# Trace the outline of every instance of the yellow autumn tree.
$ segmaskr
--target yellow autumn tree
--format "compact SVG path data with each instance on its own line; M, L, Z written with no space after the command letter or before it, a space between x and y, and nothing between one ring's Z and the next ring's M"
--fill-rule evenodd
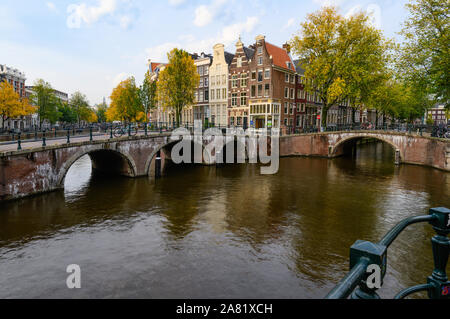
M139 89L136 85L134 77L131 77L119 83L117 87L113 89L111 96L110 95L111 102L110 106L106 112L107 120L111 122L112 121L124 121L128 122L137 121L141 119L145 121L145 117L146 116L142 117L142 113L144 112L143 106L140 100Z
M322 126L326 127L328 110L333 106L349 100L355 105L364 103L370 96L373 88L383 81L389 58L391 43L383 38L382 32L371 25L369 21L369 16L362 12L357 13L349 17L345 17L338 13L337 8L328 6L308 15L306 21L302 24L298 35L291 40L293 52L299 56L301 65L305 70L305 77L308 79L306 89L311 92L317 92L322 101Z
M181 114L184 107L194 104L195 92L199 84L200 78L193 60L191 56L186 51L175 48L168 55L169 63L160 73L157 85L158 99L161 103L164 109L174 109L176 116L176 120L178 127L181 121Z
M6 120L25 116L31 114L35 111L35 108L29 104L28 99L21 99L18 93L14 89L12 85L5 81L0 84L0 115L2 119L2 130L4 130L4 125Z

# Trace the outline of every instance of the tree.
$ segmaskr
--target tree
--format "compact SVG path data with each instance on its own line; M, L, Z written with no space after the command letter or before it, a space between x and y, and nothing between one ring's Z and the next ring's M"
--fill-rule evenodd
M108 121L112 121L116 120L129 122L134 121L138 121L139 119L143 119L143 106L140 99L139 90L136 86L134 77L131 77L119 83L119 84L113 91L110 97L111 101L111 104L106 113Z
M29 103L27 99L21 99L18 93L14 90L13 86L6 81L0 83L0 115L2 119L2 130L4 130L5 121L9 119L15 118L32 114L35 110Z
M82 120L83 121L89 122L90 120L91 115L92 111L90 107L89 108L89 103L85 95L80 92L76 91L72 96L70 100L70 104L76 116L78 124L80 124Z
M96 115L99 123L105 123L107 120L106 111L107 113L108 106L104 101L103 103L96 106Z
M49 83L41 79L39 79L35 82L33 90L34 92L31 97L32 103L36 106L39 117L40 124L40 128L42 128L42 124L46 119L51 123L55 123L59 119L60 115L57 109L57 98L55 97L53 89Z
M405 22L404 27L401 33L404 36L405 40L401 47L398 67L404 79L413 83L417 90L421 90L431 95L436 102L444 104L448 110L450 106L450 15L449 13L450 5L448 0L412 0L406 6L409 11L410 15L409 19Z
M356 106L367 101L374 86L381 81L388 59L388 52L390 48L390 42L384 40L381 31L376 29L369 24L369 17L361 12L346 18L339 14L335 7L325 7L315 13L309 14L298 35L291 40L293 50L300 58L307 80L306 89L311 92L317 92L322 101L322 126L326 126L328 110L333 106L349 100Z
M174 48L168 55L169 63L159 74L158 87L158 99L164 108L172 108L175 110L177 126L179 126L181 121L181 115L183 108L194 103L195 92L200 80L197 69L191 56L186 51Z
M73 109L68 103L60 102L58 106L58 111L60 114L59 121L66 123L72 124L77 122L77 115L74 111Z
M148 115L150 110L155 108L156 107L157 99L157 85L156 81L152 81L151 78L150 73L148 70L147 72L144 79L143 84L140 88L139 93L141 102L143 106L145 117L145 122L148 122Z

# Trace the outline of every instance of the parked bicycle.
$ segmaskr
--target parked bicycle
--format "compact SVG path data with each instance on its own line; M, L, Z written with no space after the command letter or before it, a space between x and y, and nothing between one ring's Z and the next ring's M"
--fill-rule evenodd
M114 136L117 138L119 138L125 135L136 136L138 132L138 128L135 126L130 126L132 127L126 126L119 126L114 129Z

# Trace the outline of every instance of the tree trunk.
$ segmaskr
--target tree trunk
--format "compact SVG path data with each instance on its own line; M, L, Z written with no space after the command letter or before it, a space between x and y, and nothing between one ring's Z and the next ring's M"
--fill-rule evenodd
M352 124L356 124L356 110L353 106L352 109Z
M327 127L327 119L328 111L330 107L331 106L323 106L322 111L321 117L322 116L321 120L322 124L322 128L325 130Z

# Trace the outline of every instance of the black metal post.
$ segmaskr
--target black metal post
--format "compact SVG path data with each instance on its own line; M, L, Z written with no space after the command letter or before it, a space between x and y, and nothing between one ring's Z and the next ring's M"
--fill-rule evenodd
M156 155L155 164L155 178L157 178L157 179L161 177L161 151L158 151Z
M18 149L16 150L22 150L21 143L21 133L18 133Z
M145 123L145 127L144 132L145 130L145 135L147 138L148 134L148 123Z
M89 129L90 138L90 142L94 141L93 140L93 130L91 125Z
M42 140L43 140L42 146L45 147L46 147L46 138L45 129L43 132L43 136Z
M128 127L128 136L131 137L131 124L129 124Z
M110 132L110 139L113 139L113 126L111 123Z
M68 128L67 133L67 144L70 144L70 131Z

